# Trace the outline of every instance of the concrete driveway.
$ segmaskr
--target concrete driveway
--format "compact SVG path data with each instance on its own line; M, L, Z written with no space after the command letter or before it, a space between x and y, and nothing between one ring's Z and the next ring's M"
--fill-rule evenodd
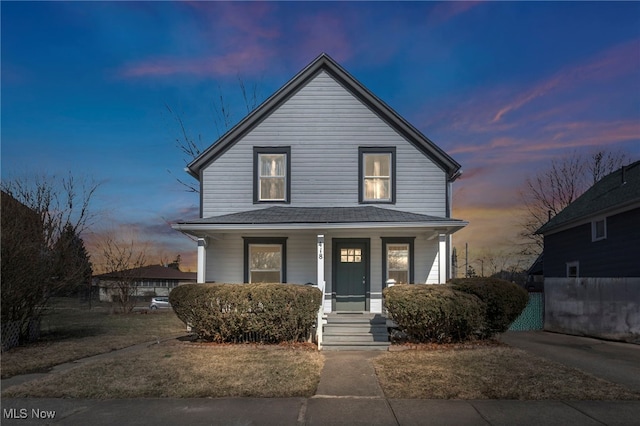
M533 354L583 371L592 375L627 387L640 393L640 345L607 341L585 337L575 336L539 331L518 332L507 332L500 336L500 340L511 346L525 350Z

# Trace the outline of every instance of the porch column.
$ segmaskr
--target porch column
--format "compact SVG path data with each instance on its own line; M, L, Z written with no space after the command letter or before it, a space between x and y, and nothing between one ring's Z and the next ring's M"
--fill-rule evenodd
M197 261L197 283L206 283L206 249L207 245L206 238L198 238Z
M447 268L448 258L447 253L446 234L439 234L438 260L439 279L439 283L442 284L446 283L447 277Z
M322 291L323 295L323 302L324 312L331 312L331 299L327 302L325 298L326 289L325 272L325 244L324 235L320 234L317 237L317 287Z

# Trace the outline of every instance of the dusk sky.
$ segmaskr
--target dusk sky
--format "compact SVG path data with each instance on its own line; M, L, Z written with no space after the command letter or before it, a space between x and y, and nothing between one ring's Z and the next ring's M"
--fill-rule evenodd
M559 156L602 149L627 152L633 160L640 159L640 2L406 2L398 3L376 2L1 2L1 131L2 179L41 173L82 175L103 183L94 198L93 210L102 212L102 222L138 230L138 236L151 243L167 259L180 253L188 266L195 267L196 244L168 226L172 220L197 218L199 195L186 192L175 177L195 183L184 171L185 158L175 144L180 129L166 106L179 113L193 137L201 136L205 148L226 130L216 123L215 100L222 95L232 111L234 124L247 114L237 76L249 87L256 86L263 101L323 51L461 164L464 172L454 186L454 217L471 222L466 229L454 235L454 244L462 248L467 241L474 250L508 247L516 241L517 209L521 203L518 193L526 180Z

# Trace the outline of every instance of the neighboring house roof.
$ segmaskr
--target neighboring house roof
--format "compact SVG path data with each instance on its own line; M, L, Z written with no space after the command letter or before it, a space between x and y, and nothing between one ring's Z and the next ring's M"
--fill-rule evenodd
M538 230L537 234L546 234L579 224L583 221L616 210L625 211L640 206L640 161L637 161L606 176L596 183Z
M467 222L455 219L438 217L370 206L362 207L272 207L189 221L175 223L174 228L182 230L196 230L200 224L210 230L213 224L221 227L239 225L245 228L249 225L268 225L272 228L274 224L287 226L319 224L327 225L353 224L358 223L370 226L377 224L388 226L392 224L403 224L409 226L452 227L461 227L467 226Z
M383 120L426 155L435 161L447 174L451 180L455 180L459 175L461 166L441 149L360 83L343 68L327 55L323 53L259 106L188 165L186 171L199 180L201 170L231 147L318 74L323 70L335 79L347 90L366 105Z
M191 280L195 281L198 275L194 272L184 272L174 268L161 265L151 265L138 268L129 269L124 271L120 271L98 275L96 278L106 279L111 278L117 278L123 276L135 276L140 278L138 279L157 280L182 280L186 281Z
M528 270L527 273L529 275L543 275L543 254L540 254L536 259Z

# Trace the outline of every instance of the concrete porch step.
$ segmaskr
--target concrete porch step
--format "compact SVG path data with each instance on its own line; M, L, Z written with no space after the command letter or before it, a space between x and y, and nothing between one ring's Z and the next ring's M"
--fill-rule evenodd
M390 344L386 318L379 314L374 314L366 312L352 313L327 313L323 334L323 350L387 350Z
M324 342L322 349L328 351L387 351L390 345L390 342L353 342L349 343L341 342Z
M324 325L324 329L325 333L351 333L355 334L372 333L387 333L387 327L383 325L381 326L373 326L369 324L360 325L348 324L337 324L329 323Z
M324 342L352 342L356 343L373 342L389 342L389 337L388 333L369 333L365 334L343 333L323 333Z

